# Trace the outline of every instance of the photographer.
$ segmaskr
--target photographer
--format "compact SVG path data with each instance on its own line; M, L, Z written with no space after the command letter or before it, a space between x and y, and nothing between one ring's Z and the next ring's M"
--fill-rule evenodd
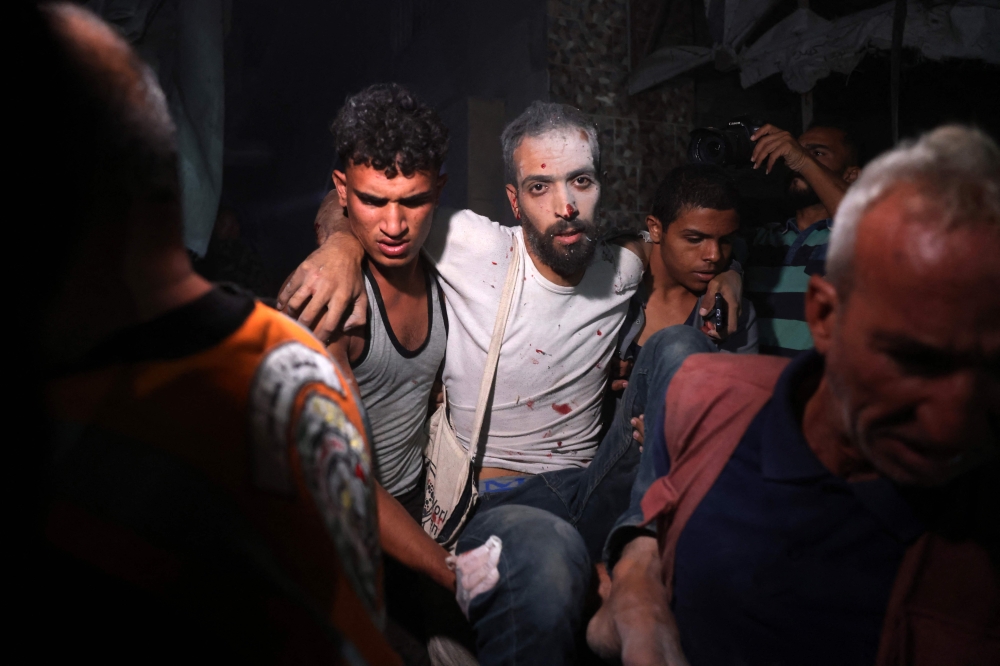
M750 136L755 144L751 158L755 169L764 167L769 174L781 157L793 173L787 192L788 201L795 210L794 218L761 227L753 237L745 278L746 297L753 303L757 311L761 353L791 357L812 346L812 337L805 321L804 294L811 275L823 275L832 219L849 186L860 175L857 146L848 131L838 123L816 123L796 140L791 133L769 124L764 125Z

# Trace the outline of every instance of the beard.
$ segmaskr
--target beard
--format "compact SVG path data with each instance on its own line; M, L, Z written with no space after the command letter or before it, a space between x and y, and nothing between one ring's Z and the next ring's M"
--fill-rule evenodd
M523 221L522 225L523 233L533 252L544 264L563 277L570 277L585 269L590 262L595 252L598 235L598 226L593 220L584 220L579 218L572 220L561 219L544 233L528 218L522 209ZM584 237L571 245L556 244L555 238L556 234L570 234L581 232Z
M786 202L795 210L799 210L822 203L820 199L811 186L803 180L798 178L793 178L790 182L786 194Z

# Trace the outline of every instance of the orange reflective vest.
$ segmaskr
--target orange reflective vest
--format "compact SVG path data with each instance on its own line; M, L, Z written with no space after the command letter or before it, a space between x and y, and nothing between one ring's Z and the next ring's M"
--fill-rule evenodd
M347 381L317 340L296 322L247 298L248 317L221 342L179 357L114 361L63 376L49 383L46 402L55 429L46 538L55 547L192 615L199 625L235 644L260 645L260 660L273 662L399 664L382 636L381 571L371 458L364 415Z

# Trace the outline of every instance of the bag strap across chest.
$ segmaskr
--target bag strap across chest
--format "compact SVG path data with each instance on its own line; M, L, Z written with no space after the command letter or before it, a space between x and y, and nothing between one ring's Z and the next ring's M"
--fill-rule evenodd
M512 241L514 249L511 253L511 259L505 281L491 339L480 387L470 438L469 452L469 461L475 464L477 460L481 460L485 451L485 438L481 436L485 415L489 405L489 399L496 373L502 343L512 306L518 272L521 261L520 245L518 237L514 234Z

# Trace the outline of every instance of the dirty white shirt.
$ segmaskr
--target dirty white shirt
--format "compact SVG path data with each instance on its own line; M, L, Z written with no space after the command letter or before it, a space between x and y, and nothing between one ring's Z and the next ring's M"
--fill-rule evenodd
M581 282L574 287L557 286L539 274L526 251L521 227L505 227L471 211L438 210L424 250L437 269L446 300L449 330L443 377L447 389L452 420L460 440L468 447L483 370L516 235L521 256L513 303L500 354L492 410L487 417L488 436L483 465L532 474L573 467L585 467L595 455L601 426L602 399L608 377L607 368L627 312L629 300L641 281L643 263L633 252L617 245L600 245Z

